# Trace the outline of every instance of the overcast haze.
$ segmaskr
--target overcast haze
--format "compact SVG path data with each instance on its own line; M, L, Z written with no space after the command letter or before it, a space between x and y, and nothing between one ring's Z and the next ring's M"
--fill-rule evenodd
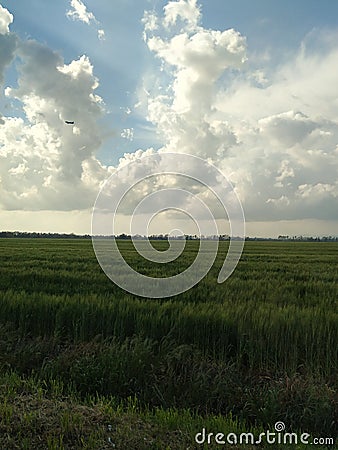
M306 235L338 235L338 3L331 1L238 1L218 0L208 1L84 0L46 2L39 0L0 1L0 229L7 230L89 233L92 206L103 182L121 165L142 155L172 151L192 154L209 160L229 178L241 200L247 221L247 234L251 236ZM154 231L161 232L163 223L160 219ZM74 126L64 123L74 121Z

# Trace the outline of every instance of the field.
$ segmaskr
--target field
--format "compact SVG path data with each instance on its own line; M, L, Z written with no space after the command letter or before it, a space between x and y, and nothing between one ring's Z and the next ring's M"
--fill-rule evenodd
M240 263L232 276L224 284L217 284L216 279L227 250L228 242L221 242L218 256L212 270L197 286L179 296L158 300L141 298L125 293L107 278L97 263L90 240L64 239L0 239L0 449L98 449L113 448L126 450L226 448L217 444L198 445L193 438L204 427L212 432L231 433L273 431L275 422L283 421L288 432L307 432L313 437L336 438L338 414L337 388L338 346L338 243L278 242L247 242ZM121 250L138 271L154 276L167 276L189 265L198 249L198 241L188 241L184 256L169 265L147 264L135 256L130 241L119 241ZM261 445L257 448L310 448L306 445ZM233 444L230 448L252 449L258 446ZM165 249L167 242L157 241L153 245Z

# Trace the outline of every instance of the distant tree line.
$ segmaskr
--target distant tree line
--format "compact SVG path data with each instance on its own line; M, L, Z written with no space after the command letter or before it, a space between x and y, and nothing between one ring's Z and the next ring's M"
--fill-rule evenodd
M70 239L91 239L91 236L87 234L85 235L77 235L73 233L49 233L35 232L7 231L4 231L0 232L0 238L51 238Z
M338 236L326 236L318 237L320 236L315 237L311 236L304 236L300 235L300 236L279 235L277 240L288 241L295 241L318 242L338 241Z
M56 233L34 232L10 231L0 231L0 238L42 238L65 239L90 239L93 237L89 234L79 235L72 233ZM338 236L324 236L318 237L298 235L291 236L287 235L279 235L278 238L250 237L248 236L244 239L247 241L291 241L314 242L338 242ZM149 236L139 235L133 235L133 236L123 233L113 236L94 236L97 238L107 238L115 237L116 239L127 240L135 239L168 240L169 236L168 234L153 234ZM225 234L221 235L217 235L201 236L185 234L185 235L173 237L175 239L180 240L184 239L189 240L217 240L226 241L230 239L229 235ZM239 237L231 237L235 240L239 240Z

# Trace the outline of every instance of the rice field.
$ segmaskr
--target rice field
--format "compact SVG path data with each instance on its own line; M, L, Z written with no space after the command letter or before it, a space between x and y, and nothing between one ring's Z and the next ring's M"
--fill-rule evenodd
M283 421L289 430L307 432L314 436L334 437L337 431L338 289L338 242L246 242L241 260L233 275L224 284L216 284L217 276L229 243L222 241L214 267L199 284L183 294L167 299L146 299L125 293L107 278L96 261L90 239L0 239L0 352L1 376L13 381L18 376L18 384L30 383L34 387L43 386L41 397L47 400L55 386L61 386L58 398L70 398L97 411L104 417L110 404L110 415L124 411L129 420L145 420L160 433L169 432L167 420L175 412L177 419L171 431L181 432L181 439L169 441L167 448L205 448L193 442L193 430L204 422L208 424L223 420L223 428L250 429L258 430L272 428L277 421ZM84 431L63 430L63 439L61 444L52 430L41 432L45 439L41 447L35 442L31 426L26 447L19 442L0 441L4 448L35 448L109 448L105 432L93 434L92 443L87 447ZM178 260L166 265L147 263L137 256L130 241L124 240L118 244L126 258L137 271L153 276L167 276L180 271L189 265L198 251L198 241L188 241L184 253ZM162 440L154 438L147 447L125 442L120 435L119 448L165 448ZM1 418L0 433L8 433L9 422ZM166 241L156 241L153 246L166 249ZM130 411L131 398L137 403L137 410ZM142 441L145 430L137 430Z

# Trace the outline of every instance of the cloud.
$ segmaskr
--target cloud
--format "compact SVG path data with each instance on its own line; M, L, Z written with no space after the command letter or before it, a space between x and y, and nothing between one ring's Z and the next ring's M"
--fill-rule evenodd
M83 22L89 25L91 22L95 22L96 20L94 14L91 12L87 11L87 9L83 2L80 0L71 0L71 4L72 10L67 11L66 15L74 20L78 20Z
M9 33L9 26L13 21L13 15L5 8L0 4L0 34L3 35Z
M99 29L98 32L98 36L99 40L105 40L105 31L103 29Z
M200 9L197 4L197 0L179 0L177 1L170 1L164 8L164 26L168 28L176 23L178 19L181 19L184 23L185 28L189 30L194 30L197 26L201 17Z
M2 84L4 79L4 71L6 67L10 64L13 59L17 44L17 39L14 34L10 33L9 26L13 21L13 15L5 8L0 5L0 84Z
M243 204L247 220L260 226L265 221L291 220L294 225L312 219L323 226L323 220L338 220L338 105L336 61L338 57L337 34L317 31L303 41L286 62L277 67L269 66L271 60L250 61L246 38L234 29L212 30L203 27L201 11L195 0L168 1L161 16L152 11L143 15L144 39L157 64L151 76L144 77L138 111L143 111L164 144L157 153L160 161L163 153L172 151L189 153L209 160L225 173L233 184ZM85 210L92 205L100 187L109 174L139 157L144 162L137 167L143 173L148 174L145 156L156 153L154 149L143 149L124 156L116 167L105 167L96 156L102 141L98 120L104 113L104 102L96 93L99 83L90 59L84 55L66 63L60 54L32 40L22 41L14 34L8 32L9 22L2 26L5 33L0 35L0 77L15 55L19 57L17 88L6 87L5 94L21 103L23 114L19 117L0 116L0 204L4 210ZM69 17L98 27L98 23L81 1L72 2L73 12ZM178 186L182 181L158 178L155 186ZM122 130L125 139L133 139L132 127ZM135 195L142 195L153 187L146 184ZM207 194L199 187L193 187L201 198ZM75 121L75 125L66 125L64 120ZM135 197L129 199L129 204L134 205Z
M72 9L67 11L66 16L73 20L82 22L88 25L93 23L97 26L100 26L100 24L93 13L87 10L86 5L80 0L71 0L71 5ZM105 40L105 31L101 28L97 28L97 35L99 40Z
M134 135L134 129L132 128L126 128L122 130L121 134L120 134L122 138L127 139L125 140L133 141Z
M217 92L216 83L224 71L229 68L240 67L246 59L246 39L233 29L222 31L205 29L197 25L201 13L195 1L181 2L175 3L170 1L164 15L162 35L172 31L167 27L176 21L177 17L183 17L186 21L186 26L177 33L167 38L157 35L148 35L146 42L149 48L165 65L165 70L171 75L172 80L164 93L152 93L147 97L148 107L148 119L156 125L159 133L163 136L167 143L165 147L168 151L180 151L209 157L211 148L221 155L227 145L231 146L236 144L236 138L227 122L222 120L210 121L208 117L211 113Z
M143 17L141 21L142 22L144 26L144 30L143 37L146 42L147 36L147 32L152 32L158 29L158 18L156 14L152 11L145 11Z
M64 210L88 208L94 200L101 182L107 175L107 169L96 159L95 154L101 143L100 130L96 122L103 112L103 101L95 92L99 83L93 72L93 67L87 56L82 56L66 65L61 55L32 40L19 43L17 51L21 60L17 88L6 88L6 95L21 102L25 118L15 117L2 117L3 123L0 128L0 144L2 148L0 159L1 204L4 209L21 209L32 210L47 209ZM74 126L65 124L66 120L75 122Z
M320 219L338 219L337 183L336 176L338 169L337 147L338 139L338 75L335 69L338 53L337 40L332 38L332 33L319 32L310 39L306 38L286 63L278 67L269 67L269 61L260 61L267 66L257 67L257 61L247 60L246 38L232 28L224 31L203 29L199 7L195 1L182 0L178 2L169 2L162 17L144 16L145 38L148 47L161 62L161 70L158 74L158 83L153 81L145 86L149 95L140 100L147 105L147 119L154 124L166 143L160 151L186 152L209 159L229 177L241 198L249 221L315 218ZM179 18L181 27L177 28Z

